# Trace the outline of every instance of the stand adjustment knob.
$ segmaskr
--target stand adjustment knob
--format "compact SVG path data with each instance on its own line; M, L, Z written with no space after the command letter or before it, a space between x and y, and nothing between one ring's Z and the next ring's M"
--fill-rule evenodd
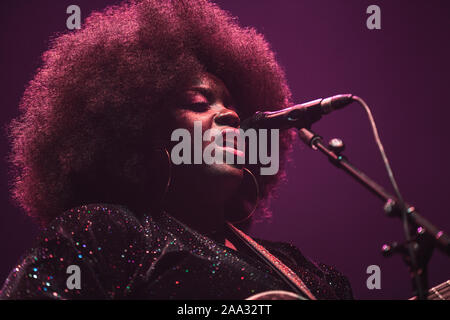
M344 142L340 139L336 138L334 138L330 140L328 144L329 148L334 152L339 155L341 153L345 150L345 146Z

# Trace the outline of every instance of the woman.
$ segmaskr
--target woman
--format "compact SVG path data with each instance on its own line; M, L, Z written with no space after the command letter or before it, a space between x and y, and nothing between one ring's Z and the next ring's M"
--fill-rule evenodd
M170 136L174 130L184 128L193 134L196 122L201 124L202 132L212 128L222 132L239 128L240 120L253 114L256 110L288 107L291 96L284 75L265 39L254 30L240 27L232 17L206 0L179 1L144 0L127 2L90 16L81 30L57 37L44 55L43 65L28 86L21 103L23 115L11 123L12 154L11 160L16 170L13 188L14 199L45 228L34 248L27 253L8 278L1 292L1 298L102 299L243 299L263 291L286 290L311 299L346 299L352 297L348 281L332 268L309 261L293 245L259 240L255 242L236 227L246 230L254 216L253 211L267 217L269 199L274 186L282 176L282 169L277 175L259 176L259 164L245 166L223 163L192 165L173 165L169 155L174 146ZM287 130L280 135L281 169L293 135ZM206 141L201 146L203 152L214 142ZM80 276L78 283L70 275L77 270Z

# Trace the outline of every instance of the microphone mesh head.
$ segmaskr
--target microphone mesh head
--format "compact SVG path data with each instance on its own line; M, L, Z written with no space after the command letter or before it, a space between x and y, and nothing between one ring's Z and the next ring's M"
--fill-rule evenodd
M259 127L258 123L261 120L265 117L263 112L259 112L259 111L254 114L254 115L250 117L245 119L246 120L241 121L240 126L241 129L246 130L251 128L258 129Z

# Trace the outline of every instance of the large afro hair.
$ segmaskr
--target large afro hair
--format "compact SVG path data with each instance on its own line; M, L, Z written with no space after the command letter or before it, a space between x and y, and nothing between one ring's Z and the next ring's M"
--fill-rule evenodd
M141 190L154 179L155 170L150 170L146 162L146 153L155 142L153 138L166 130L167 111L175 105L179 90L201 72L208 72L223 80L236 102L239 115L243 119L258 110L271 110L289 106L291 97L284 73L269 45L262 35L252 28L241 27L234 17L207 0L135 0L92 13L80 30L65 33L53 39L48 50L42 55L43 63L27 86L20 104L21 115L8 126L13 149L10 154L13 198L28 214L44 225L71 207L89 203L118 203L140 212ZM283 170L287 152L293 136L292 132L287 131L280 134L280 172L273 176L257 176L263 201L258 208L265 213L275 185L284 174Z

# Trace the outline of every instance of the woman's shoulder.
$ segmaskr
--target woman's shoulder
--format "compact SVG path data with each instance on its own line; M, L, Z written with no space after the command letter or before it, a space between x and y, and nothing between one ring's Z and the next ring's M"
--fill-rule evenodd
M47 225L37 238L37 245L48 244L50 240L58 242L63 240L73 243L96 243L100 247L104 247L113 250L116 248L121 248L125 242L143 243L145 238L149 239L149 234L145 235L147 230L143 226L140 220L128 209L122 205L98 203L91 203L93 204L82 205L72 208L64 212Z
M141 224L137 217L127 207L116 204L94 203L90 204L82 205L70 209L64 212L53 220L46 229L54 229L56 225L60 226L63 225L69 227L87 226L91 226L95 224L103 225L106 223L107 226L115 225L120 229L126 229L130 227L133 229Z
M145 251L150 240L144 227L131 211L121 205L101 204L89 204L76 207L66 211L51 222L39 235L33 247L24 254L19 263L10 274L0 292L0 299L17 299L26 298L47 299L106 298L123 297L127 295L129 291L123 289L131 288L130 281L138 277L138 270L145 259ZM69 288L67 282L74 267L80 271L81 276L80 288Z
M53 220L44 230L37 241L42 241L42 237L58 237L71 238L75 240L92 240L93 237L97 243L115 243L119 245L119 239L133 239L136 241L144 236L145 230L140 220L126 207L121 205L100 203L93 203L72 208L64 212Z

